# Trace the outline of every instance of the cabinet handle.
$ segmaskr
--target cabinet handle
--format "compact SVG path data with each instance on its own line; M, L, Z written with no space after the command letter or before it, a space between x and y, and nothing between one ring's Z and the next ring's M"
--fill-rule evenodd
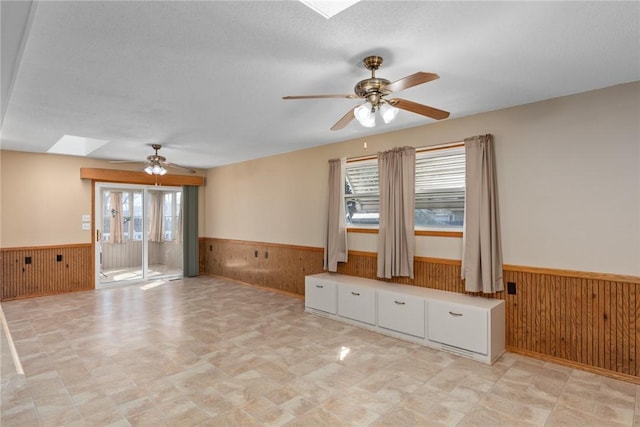
M360 293L354 292L352 290L351 294L355 296L360 296Z
M324 288L324 286L322 285L314 285L318 288Z
M405 305L405 302L394 300L395 304L401 305Z
M452 316L454 316L459 317L464 315L461 313L457 313L450 311L449 310L449 314Z

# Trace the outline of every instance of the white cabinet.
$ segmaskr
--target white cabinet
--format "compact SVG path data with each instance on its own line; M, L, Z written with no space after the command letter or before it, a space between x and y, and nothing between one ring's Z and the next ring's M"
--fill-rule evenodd
M484 355L488 354L488 322L489 318L487 310L469 305L462 305L446 301L428 300L428 339L437 342Z
M505 350L505 301L455 293L331 273L322 273L305 278L305 310L381 333L434 348L447 351L489 364L493 363Z
M336 283L328 279L319 277L307 276L305 279L305 307L336 315L337 309Z
M401 293L378 290L378 323L380 327L422 338L425 338L425 300L422 298Z
M338 286L338 315L344 317L373 325L376 323L375 299L376 297L375 289L368 287L357 286L345 284Z

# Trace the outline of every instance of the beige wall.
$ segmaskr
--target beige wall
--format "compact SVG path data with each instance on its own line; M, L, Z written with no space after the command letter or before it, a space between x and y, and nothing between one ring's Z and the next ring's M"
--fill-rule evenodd
M138 166L134 164L115 164L104 161L68 156L8 151L0 151L0 244L2 248L87 243L91 243L91 232L82 230L82 214L92 214L91 181L80 179L80 167L137 170ZM202 236L204 228L205 209L203 188L201 189L199 204L201 221L199 228Z
M621 274L640 275L640 82L595 91L458 119L452 119L406 130L348 141L212 169L207 172L205 235L211 237L323 247L326 217L328 159L338 157L353 157L401 145L426 146L460 140L473 135L491 133L495 136L504 261L509 264ZM417 237L417 256L460 258L461 239L434 237ZM350 249L375 251L375 236L349 233ZM368 152L363 152L363 141L368 143Z
M454 141L477 134L491 133L495 135L504 259L509 264L624 274L640 275L640 82L459 119L453 119L401 131L343 142L213 169L207 171L207 186L200 189L200 236L323 247L326 218L327 180L327 160L336 157L353 157L401 145L425 146ZM79 167L124 168L128 167L79 157L0 151L0 245L5 248L91 242L90 232L81 230L81 215L91 213L91 184L79 178ZM460 239L433 237L416 237L418 256L456 258L460 256ZM375 251L375 236L349 233L350 249ZM362 141L367 141L369 149L363 152Z

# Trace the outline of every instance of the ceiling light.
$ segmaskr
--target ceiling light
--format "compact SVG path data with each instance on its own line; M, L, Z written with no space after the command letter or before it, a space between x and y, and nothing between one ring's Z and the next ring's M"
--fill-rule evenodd
M334 16L360 1L361 0L331 0L327 1L311 0L298 0L303 4L311 9L317 13L328 19Z
M381 101L374 105L370 102L366 102L354 109L354 116L361 125L365 127L376 127L375 119L376 111L379 111L385 124L387 124L394 120L397 115L398 115L399 109L389 104L385 101Z
M147 165L144 169L144 173L145 172L150 175L164 175L167 173L167 169L165 168L161 165L157 163L153 163L155 164L151 164Z
M369 102L365 102L365 103L354 109L354 115L357 120L362 126L367 127L375 127L375 108Z
M379 110L382 116L384 122L387 124L394 120L397 115L398 115L399 109L387 103L383 103L379 108Z

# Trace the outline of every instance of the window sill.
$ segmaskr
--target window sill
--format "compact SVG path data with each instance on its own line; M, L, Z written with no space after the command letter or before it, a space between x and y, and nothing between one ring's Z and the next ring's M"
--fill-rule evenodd
M428 230L415 230L414 235L419 236L444 237L460 238L464 235L462 231L450 231ZM348 233L378 234L378 228L360 228L350 227L346 229Z

